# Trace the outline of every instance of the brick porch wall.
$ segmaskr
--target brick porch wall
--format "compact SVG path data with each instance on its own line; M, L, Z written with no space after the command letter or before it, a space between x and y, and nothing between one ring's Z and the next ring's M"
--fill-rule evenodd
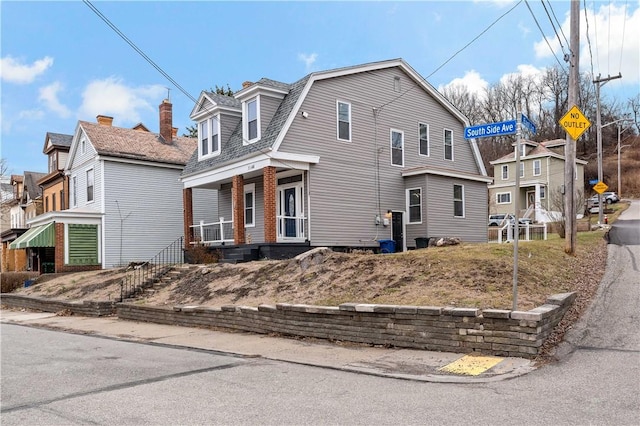
M277 184L276 177L276 171L275 167L264 167L263 172L264 200L264 239L266 243L273 243L277 242L276 223L276 188Z

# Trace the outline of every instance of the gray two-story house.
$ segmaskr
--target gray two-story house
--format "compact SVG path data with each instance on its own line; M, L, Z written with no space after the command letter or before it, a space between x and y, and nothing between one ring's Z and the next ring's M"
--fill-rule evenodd
M468 120L402 58L312 73L290 85L264 78L254 83L245 82L242 89L231 97L203 91L190 117L198 123L198 147L180 175L184 186L185 234L189 242L213 245L250 245L259 257L280 257L273 247L296 246L302 250L318 246L345 248L379 247L380 240L394 240L396 252L416 247L416 238L454 236L470 242L485 242L487 238L486 214L488 178L475 142L463 139L463 130ZM219 199L218 210L205 220L195 222L192 213L196 190L218 190Z

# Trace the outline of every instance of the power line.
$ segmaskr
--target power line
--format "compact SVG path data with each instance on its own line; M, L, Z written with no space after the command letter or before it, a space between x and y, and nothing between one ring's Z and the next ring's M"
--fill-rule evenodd
M588 11L586 3L586 0L583 0L585 14L586 28L586 34L589 50L590 59L591 71L592 78L595 77L594 71L593 60L592 48L589 33L590 32L589 28ZM595 15L595 10L594 12L594 17Z
M557 38L564 56L565 58L567 57L567 53L565 51L564 45L563 45L554 23L548 10L544 2L544 0L541 0L541 2L549 20L551 24L553 30Z
M450 57L433 71L426 77L421 77L423 81L427 82L427 79L431 77L459 54L473 43L483 35L498 22L504 17L512 11L519 5L521 4L523 0L520 0L512 7L496 19L487 27L480 33L474 38ZM378 107L380 109L394 102L402 97L407 93L417 87L415 85L398 95L397 97Z
M552 6L552 3L548 0L547 1L547 3L559 28L565 41L567 44L568 45L570 44L566 36L563 31L562 26L559 21Z
M560 66L561 69L564 69L564 67L556 55L547 38L530 6L527 0L524 0L527 7L529 11L541 33L543 38L547 44L551 52L556 60Z
M625 33L626 25L626 20L627 6L628 2L625 2L625 4L623 16L623 27L621 43L621 47L619 71L621 71L622 66L623 50Z

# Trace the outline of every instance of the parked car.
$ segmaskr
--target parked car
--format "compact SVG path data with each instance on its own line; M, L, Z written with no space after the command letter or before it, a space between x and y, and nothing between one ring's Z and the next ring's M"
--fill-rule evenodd
M494 214L489 216L488 226L504 226L507 220L510 220L511 224L515 224L514 215L512 214ZM531 224L532 220L529 218L520 218L519 220L520 224Z
M603 203L610 204L619 202L619 198L615 192L609 191L611 192L604 192L602 195ZM593 207L598 205L598 195L596 194L588 199L588 207Z

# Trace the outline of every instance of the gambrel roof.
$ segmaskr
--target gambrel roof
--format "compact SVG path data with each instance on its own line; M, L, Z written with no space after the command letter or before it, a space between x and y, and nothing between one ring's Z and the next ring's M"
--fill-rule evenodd
M219 155L204 159L199 161L197 149L192 155L183 171L182 176L186 177L217 168L253 156L277 151L306 96L315 82L321 80L395 67L401 68L417 85L428 93L465 126L469 125L467 118L457 109L439 92L405 62L401 59L389 60L311 73L292 84L288 84L264 78L253 84L242 89L231 97L203 92L190 117L194 119L204 116L203 101L208 101L212 104L209 110L219 107L228 106L226 102L233 103L232 99L236 100L237 104L233 104L234 108L240 109L241 105L236 98L241 98L248 92L259 90L263 88L273 92L284 93L284 97L261 137L256 143L244 144L242 120L233 129L229 140L223 147ZM486 172L478 149L475 141L471 140L472 151L481 174L486 176Z

